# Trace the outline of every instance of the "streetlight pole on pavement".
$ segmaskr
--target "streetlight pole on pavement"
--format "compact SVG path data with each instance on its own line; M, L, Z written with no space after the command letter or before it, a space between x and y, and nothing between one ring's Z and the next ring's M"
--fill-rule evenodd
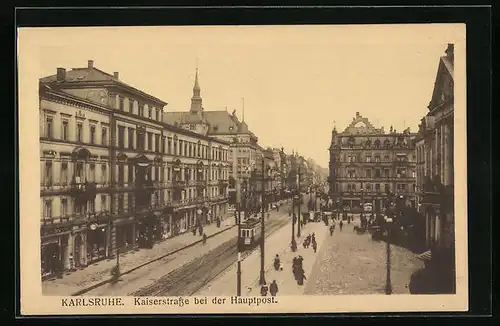
M298 201L297 205L298 209L298 214L297 221L298 223L297 236L299 239L301 236L301 206L302 196L300 186L300 174L301 176L300 169L300 164L298 167Z
M265 225L264 212L265 214L264 207L265 202L264 195L264 186L265 176L264 161L264 157L262 157L262 190L261 217L261 240L260 244L261 260L259 285L264 285L266 284L265 277L265 271L264 267L265 261Z
M392 212L390 212L387 217L386 222L387 237L386 242L386 282L385 291L386 295L388 295L392 294L391 273L391 253L390 242L392 227L392 223L393 221L392 216ZM390 200L389 201L389 207L393 205L392 204ZM386 211L390 211L388 208ZM390 218L389 216L390 213Z
M241 233L241 207L240 203L237 203L238 207L238 225L237 250L238 254L237 267L237 296L241 296L241 239L240 241Z

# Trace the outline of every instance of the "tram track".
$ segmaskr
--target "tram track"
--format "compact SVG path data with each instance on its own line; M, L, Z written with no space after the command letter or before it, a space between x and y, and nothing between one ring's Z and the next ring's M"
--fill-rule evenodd
M227 241L203 256L198 258L163 276L151 284L129 294L132 296L189 296L194 294L232 266L237 261L237 235L235 237ZM290 222L290 219L286 218L275 220L271 220L266 223L265 239L279 229ZM246 258L256 250L260 250L258 244L254 249L242 252L242 259Z

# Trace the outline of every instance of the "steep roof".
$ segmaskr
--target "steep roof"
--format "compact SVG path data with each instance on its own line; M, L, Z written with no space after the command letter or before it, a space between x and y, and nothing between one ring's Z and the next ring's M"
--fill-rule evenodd
M448 99L443 99L443 96L447 97L452 96L454 75L453 49L452 45L449 45L447 51L447 55L440 57L437 71L432 96L428 108L430 112ZM451 91L451 94L446 93Z
M65 76L64 81L57 81L57 74L52 75L40 78L39 81L42 83L63 83L69 85L74 85L104 82L109 82L125 88L131 91L163 105L167 105L167 103L158 98L151 95L123 82L111 75L103 71L92 66L93 67L77 68L73 68L70 70L65 71Z

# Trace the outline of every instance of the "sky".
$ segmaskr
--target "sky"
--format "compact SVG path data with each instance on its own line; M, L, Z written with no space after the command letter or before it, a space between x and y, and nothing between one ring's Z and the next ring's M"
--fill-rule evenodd
M108 73L119 72L121 80L167 102L166 111L187 111L190 106L196 66L199 70L199 79L204 110L236 110L237 117L242 118L244 101L244 119L259 139L260 146L283 147L288 154L294 151L317 162L322 167L328 167L331 132L334 125L340 131L347 127L357 112L370 120L375 127L389 129L391 125L399 131L407 127L416 132L420 119L426 114L433 88L440 57L456 35L450 27L457 25L427 24L423 25L279 26L164 27L50 28L30 29L31 37L20 38L20 42L30 43L36 53L39 77L55 74L57 66L68 69L87 66L87 60L94 60L94 66Z

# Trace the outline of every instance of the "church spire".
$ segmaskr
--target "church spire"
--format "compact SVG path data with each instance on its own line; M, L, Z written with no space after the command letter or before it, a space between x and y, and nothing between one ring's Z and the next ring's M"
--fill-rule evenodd
M203 110L202 107L202 99L200 95L201 91L198 78L198 65L196 62L196 72L194 85L193 90L193 95L191 99L191 112L200 112Z

